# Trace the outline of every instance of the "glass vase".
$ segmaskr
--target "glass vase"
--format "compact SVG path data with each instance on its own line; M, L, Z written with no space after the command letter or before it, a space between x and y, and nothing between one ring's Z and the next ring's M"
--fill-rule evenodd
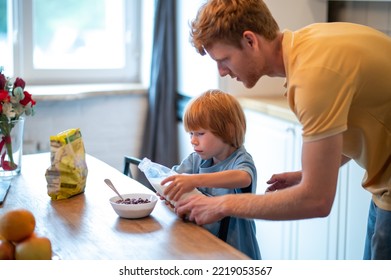
M16 175L20 174L22 161L23 147L24 120L24 119L20 117L18 120L8 121L0 120L0 181L10 181Z

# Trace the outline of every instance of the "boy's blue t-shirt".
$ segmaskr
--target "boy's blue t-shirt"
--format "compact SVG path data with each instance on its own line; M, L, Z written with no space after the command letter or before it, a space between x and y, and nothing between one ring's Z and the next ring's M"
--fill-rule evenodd
M213 165L212 159L203 160L197 153L193 152L178 165L174 166L173 169L178 173L196 174L217 172L227 170L243 170L249 173L252 179L251 185L245 188L225 189L227 188L210 188L202 187L196 188L204 194L210 196L216 196L228 194L243 193L255 193L257 182L257 174L255 165L251 156L246 150L244 146L242 146L224 160L215 165ZM230 217L228 232L226 242L247 255L253 259L261 259L261 255L256 237L256 231L254 219L247 219L234 217ZM214 223L202 226L212 233L217 236L220 228L220 221Z

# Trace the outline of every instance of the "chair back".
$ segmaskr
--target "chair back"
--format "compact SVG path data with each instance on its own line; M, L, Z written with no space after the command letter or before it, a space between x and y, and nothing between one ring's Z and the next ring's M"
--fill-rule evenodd
M135 176L133 175L131 165L133 165L137 166L140 164L141 160L140 158L125 155L124 158L124 168L123 173L133 179L137 180L149 189L154 192L156 192L156 191L151 185L145 176L144 173L141 172L137 172L137 176Z

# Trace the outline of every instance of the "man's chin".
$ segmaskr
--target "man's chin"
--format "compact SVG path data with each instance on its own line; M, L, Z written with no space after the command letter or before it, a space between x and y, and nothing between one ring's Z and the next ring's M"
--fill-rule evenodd
M246 88L250 89L254 87L256 83L248 83L242 82L243 86Z
M243 81L238 79L236 79L236 81L242 83L244 87L248 88L249 89L253 88L255 86L256 82Z

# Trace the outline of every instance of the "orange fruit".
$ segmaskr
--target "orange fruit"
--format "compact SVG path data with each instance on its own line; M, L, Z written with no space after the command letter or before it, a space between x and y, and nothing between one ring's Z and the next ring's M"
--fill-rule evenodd
M52 252L51 243L49 239L45 237L35 236L37 235L33 234L31 236L16 244L15 253L15 260L51 260L52 256Z
M13 260L15 257L15 245L11 242L7 240L3 239L0 238L0 260Z
M34 232L36 222L33 213L25 209L14 209L16 210L11 210L3 214L0 218L0 233L6 240L14 242L19 242L28 237Z
M4 237L0 234L0 241L6 241L6 238Z

